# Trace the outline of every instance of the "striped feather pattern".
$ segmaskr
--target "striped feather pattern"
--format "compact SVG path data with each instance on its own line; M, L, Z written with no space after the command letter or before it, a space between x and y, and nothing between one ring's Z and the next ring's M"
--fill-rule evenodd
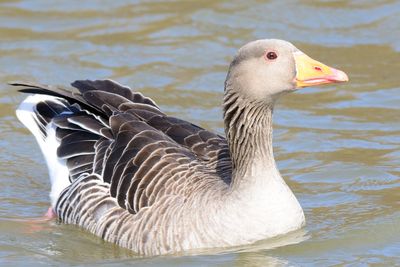
M109 241L117 243L141 253L156 254L180 250L182 245L190 235L178 227L186 227L173 216L178 211L176 206L168 206L173 202L185 203L189 206L195 202L210 201L213 192L228 190L232 170L227 142L224 138L185 121L165 115L152 100L110 80L85 81L71 83L76 89L71 90L35 84L13 84L26 87L21 92L50 95L61 99L63 106L48 101L37 103L36 111L44 136L46 132L46 125L51 122L56 125L56 136L60 143L56 153L59 158L65 159L72 184L63 191L57 202L55 211L62 222L79 225ZM177 231L166 239L158 240L155 231ZM150 231L154 233L157 245L153 241L148 243ZM191 231L201 227L195 226Z
M70 89L31 83L16 83L12 85L23 86L22 92L34 94L23 101L17 111L17 117L32 132L45 156L51 182L50 198L53 208L62 222L78 225L107 240L146 255L155 255L196 249L242 245L287 233L301 228L305 223L304 213L298 201L281 176L274 159L272 141L272 119L275 102L281 96L298 88L297 60L310 60L298 55L303 53L291 44L281 40L270 39L251 42L240 48L230 65L226 79L223 104L226 139L193 124L164 114L154 102L141 94L110 80L82 80L73 82ZM336 70L337 80L320 78L327 82L344 81L348 78L343 72ZM268 51L276 51L279 57L269 61L265 56Z

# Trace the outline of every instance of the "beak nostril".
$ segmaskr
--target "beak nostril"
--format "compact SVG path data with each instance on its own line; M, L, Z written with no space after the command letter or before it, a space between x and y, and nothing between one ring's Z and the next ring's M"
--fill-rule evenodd
M320 67L316 66L314 66L314 69L317 71L322 71L322 69Z

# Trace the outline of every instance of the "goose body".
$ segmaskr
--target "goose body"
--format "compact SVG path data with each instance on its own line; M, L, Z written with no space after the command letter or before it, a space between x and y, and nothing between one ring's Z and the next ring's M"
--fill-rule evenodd
M78 225L106 240L145 255L157 255L202 248L236 246L279 235L301 228L305 222L303 211L294 195L282 178L276 166L272 149L272 114L275 101L281 95L301 87L348 80L344 73L316 62L325 72L313 76L307 72L307 64L317 64L290 44L280 40L259 40L242 47L231 64L225 84L224 117L226 138L185 121L167 115L149 98L111 80L81 80L72 83L73 88L67 89L30 83L13 83L25 87L22 92L31 93L17 110L17 117L34 135L44 155L48 168L52 186L50 194L51 205L59 220L65 223Z

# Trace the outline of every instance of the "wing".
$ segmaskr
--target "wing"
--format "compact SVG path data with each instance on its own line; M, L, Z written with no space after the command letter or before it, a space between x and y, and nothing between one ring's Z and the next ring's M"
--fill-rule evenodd
M12 85L26 86L21 92L48 95L54 97L37 103L34 110L36 123L44 140L49 133L49 124L54 129L58 144L57 157L65 162L71 184L63 193L65 199L66 193L72 200L76 184L86 180L82 176L95 175L108 185L109 195L114 198L120 207L132 213L136 213L141 209L152 205L166 195L176 195L187 197L200 188L205 188L213 184L222 184L229 185L231 174L231 163L227 144L224 138L190 123L165 115L151 99L109 80L85 81L71 83L75 89L71 90L34 84L16 83Z

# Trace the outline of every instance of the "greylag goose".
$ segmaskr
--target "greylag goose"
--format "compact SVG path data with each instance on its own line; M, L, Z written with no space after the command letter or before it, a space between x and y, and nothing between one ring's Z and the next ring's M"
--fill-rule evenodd
M347 74L312 59L286 41L269 39L250 42L242 47L231 62L225 83L223 106L226 138L185 121L163 113L153 100L111 80L79 80L72 83L70 89L33 83L11 83L16 86L25 86L19 91L32 94L23 101L17 110L17 117L34 135L44 155L51 182L50 200L52 209L62 223L78 225L108 241L146 255L156 255L173 253L196 249L242 245L294 231L306 224L302 208L278 171L273 155L272 136L272 116L275 102L280 96L303 87L348 81Z

